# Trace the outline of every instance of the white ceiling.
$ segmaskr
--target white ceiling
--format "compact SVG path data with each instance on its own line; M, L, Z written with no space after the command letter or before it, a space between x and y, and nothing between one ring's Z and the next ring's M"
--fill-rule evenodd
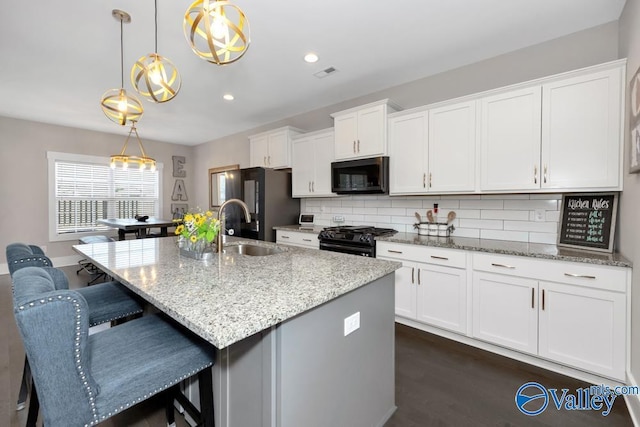
M235 63L220 67L198 58L189 48L182 30L182 21L190 0L158 0L158 53L169 58L179 68L183 81L181 91L174 100L160 105L143 101L145 112L137 127L142 138L189 145L195 145L440 72L618 19L626 0L378 0L325 0L321 1L285 0L234 0L243 9L251 24L251 45L245 56ZM50 2L37 1L5 1L0 19L0 115L125 135L128 131L105 118L99 105L102 94L108 89L120 87L120 24L111 15L112 9L123 9L132 16L132 22L124 26L125 89L131 90L130 69L136 59L154 51L154 0L62 0ZM302 58L307 51L315 51L321 58L316 64L305 63ZM339 71L322 80L312 74L331 66ZM237 98L231 102L221 99L228 91Z

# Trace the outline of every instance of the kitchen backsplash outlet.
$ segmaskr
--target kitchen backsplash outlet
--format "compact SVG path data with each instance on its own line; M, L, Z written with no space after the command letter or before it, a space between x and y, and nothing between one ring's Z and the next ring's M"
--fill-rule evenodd
M453 223L455 230L452 237L463 237L556 244L562 194L520 194L518 195L492 195L397 197L368 195L301 199L301 212L315 213L315 224L321 226L348 225L367 225L395 229L401 232L418 233L412 226L416 222L415 211L426 219L426 212L438 203L440 215L446 216L449 211L456 211L456 218ZM344 222L336 223L334 218L343 218Z

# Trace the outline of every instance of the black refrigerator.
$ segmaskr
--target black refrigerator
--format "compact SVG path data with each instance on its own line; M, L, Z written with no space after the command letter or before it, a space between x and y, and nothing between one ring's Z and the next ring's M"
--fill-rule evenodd
M300 200L291 198L291 173L287 171L276 170L257 167L226 172L225 189L225 200L236 198L246 202L251 216L251 223L246 223L242 209L236 204L230 204L225 207L226 234L259 240L275 242L275 233L274 226L298 224L300 208Z

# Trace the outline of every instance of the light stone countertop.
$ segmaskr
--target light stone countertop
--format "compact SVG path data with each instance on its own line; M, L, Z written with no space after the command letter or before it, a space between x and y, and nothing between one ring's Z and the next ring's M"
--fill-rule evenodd
M377 241L383 241L464 250L510 255L556 260L587 263L601 265L632 268L632 263L620 254L616 253L611 254L598 252L593 252L561 247L555 245L484 239L479 239L459 237L449 237L423 236L413 233L398 233L392 236L376 238Z
M261 246L276 246L286 251L270 256L249 256L233 254L215 255L212 260L202 261L181 256L176 243L177 237L170 237L130 240L73 246L74 250L84 256L162 311L220 349L284 321L393 272L400 267L400 263L332 252L278 245L270 243L225 236L229 245L245 242Z

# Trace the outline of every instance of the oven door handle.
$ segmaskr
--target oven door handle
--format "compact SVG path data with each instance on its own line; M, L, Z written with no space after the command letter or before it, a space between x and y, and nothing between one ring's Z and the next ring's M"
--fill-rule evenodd
M321 241L320 244L320 249L350 254L368 256L372 257L372 251L370 251L371 247L358 247L346 245L335 244Z

